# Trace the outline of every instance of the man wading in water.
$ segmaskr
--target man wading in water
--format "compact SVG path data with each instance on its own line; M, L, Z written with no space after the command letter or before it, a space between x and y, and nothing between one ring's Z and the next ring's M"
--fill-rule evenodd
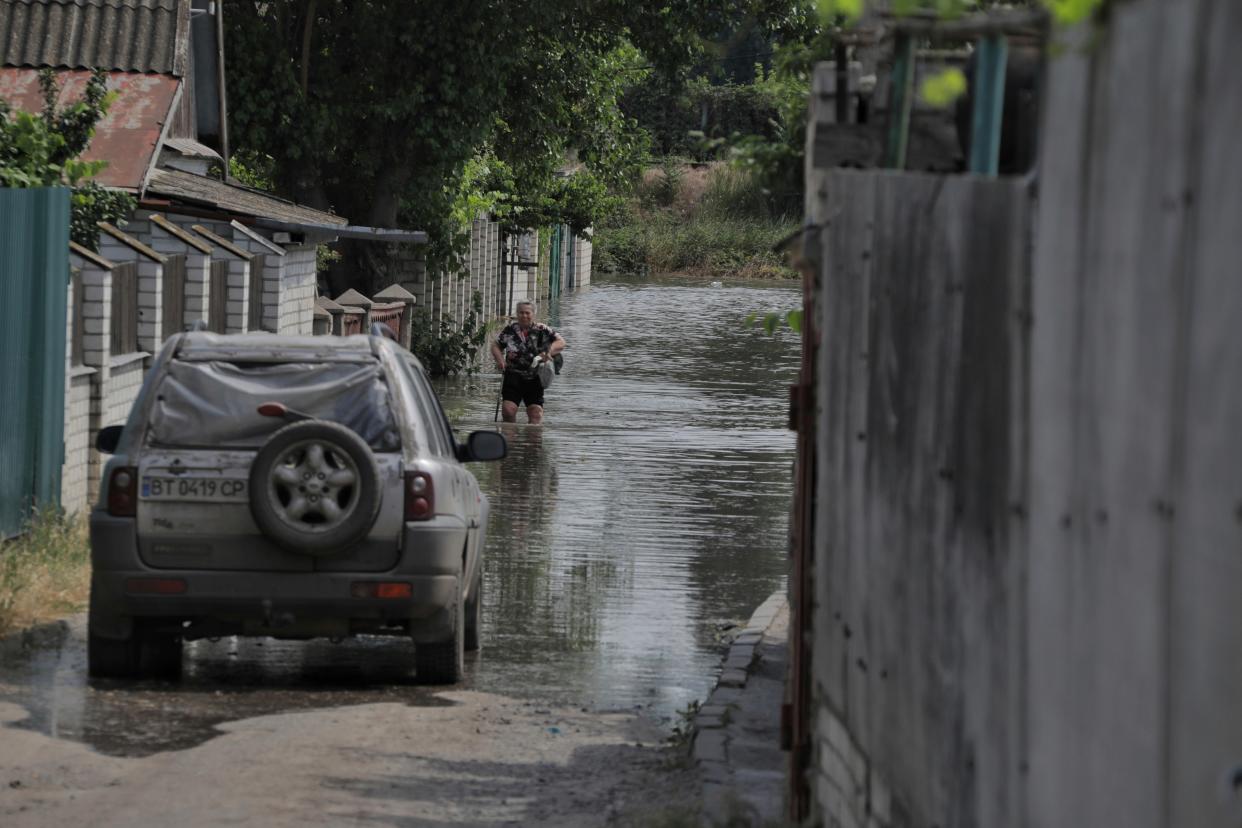
M544 388L534 369L536 356L548 361L565 347L565 340L547 325L534 322L534 304L525 300L518 303L516 310L516 320L503 329L491 347L491 352L498 369L503 372L502 396L503 400L502 417L505 422L515 422L519 404L525 404L529 423L538 425L543 419Z

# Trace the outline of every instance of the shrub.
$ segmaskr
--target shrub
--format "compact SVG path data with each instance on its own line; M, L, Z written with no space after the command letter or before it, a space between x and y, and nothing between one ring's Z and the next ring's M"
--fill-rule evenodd
M432 323L429 312L424 308L413 317L411 351L416 355L430 374L434 376L456 375L460 373L472 374L478 370L478 354L488 335L487 325L483 322L481 293L476 291L472 294L471 307L459 327L454 318L446 314L441 317L438 326Z

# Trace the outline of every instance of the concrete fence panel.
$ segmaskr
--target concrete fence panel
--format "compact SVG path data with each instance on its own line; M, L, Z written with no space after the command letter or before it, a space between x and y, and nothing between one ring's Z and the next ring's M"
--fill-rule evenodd
M1044 144L1034 283L1035 339L1033 352L1030 649L1030 825L1228 826L1242 817L1242 479L1242 277L1242 170L1235 158L1242 124L1242 83L1232 45L1242 36L1242 7L1234 0L1140 0L1112 5L1107 28L1062 47L1049 75Z
M821 400L817 492L815 677L817 776L812 785L821 813L847 824L865 824L869 814L896 814L894 824L1009 825L1020 819L1019 770L1024 737L1021 701L1024 685L1025 549L1012 524L1025 496L1024 389L1026 385L1029 191L1022 183L899 173L834 171L822 175L815 210L822 255Z

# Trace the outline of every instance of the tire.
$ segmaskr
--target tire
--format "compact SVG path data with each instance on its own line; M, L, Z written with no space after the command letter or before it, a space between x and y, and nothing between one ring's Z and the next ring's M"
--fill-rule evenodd
M88 626L88 675L97 678L132 678L139 674L141 643L136 637L121 640L99 637L90 632Z
M171 679L179 678L182 670L182 645L180 637L173 634L157 632L148 632L143 634L140 640L140 674Z
M464 673L465 625L465 607L463 599L462 589L459 582L453 613L453 630L450 638L444 641L416 645L415 656L415 666L417 677L421 683L439 685L455 684L460 681Z
M340 424L318 420L308 420L287 425L274 433L255 456L249 478L251 512L257 526L269 539L288 551L320 558L348 550L366 536L377 518L382 498L378 468L369 446L355 432Z
M465 612L464 648L468 651L478 651L481 647L481 631L483 592L483 575L480 561L476 582L466 603Z

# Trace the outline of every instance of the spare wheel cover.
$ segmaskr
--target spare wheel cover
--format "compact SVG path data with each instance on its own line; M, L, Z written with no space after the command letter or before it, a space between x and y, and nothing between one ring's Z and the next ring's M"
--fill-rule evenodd
M260 530L275 543L292 552L319 557L344 552L365 537L377 518L382 497L378 467L370 448L356 433L341 424L320 420L307 420L288 425L273 433L253 460L249 479L251 513Z

